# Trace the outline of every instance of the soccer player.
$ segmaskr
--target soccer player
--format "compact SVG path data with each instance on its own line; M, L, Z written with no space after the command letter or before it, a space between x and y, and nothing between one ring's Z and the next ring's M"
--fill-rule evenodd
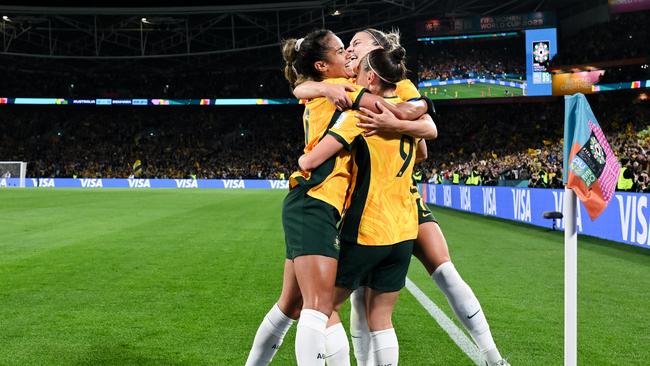
M286 255L282 292L278 301L266 315L256 334L246 365L267 365L272 359L293 321L299 317L296 345L296 355L299 365L324 365L325 351L325 328L333 306L333 294L338 254L337 227L350 180L350 154L342 151L308 173L296 172L290 178L290 191L283 203L282 221L285 233ZM306 80L323 80L327 83L346 82L335 78L346 77L344 47L339 38L330 31L319 29L298 40L292 39L284 42L285 76L292 87ZM310 99L306 104L303 119L305 134L305 154L311 150L341 114L325 97ZM379 97L366 93L362 87L352 87L347 96L357 105L363 105L377 109L376 103L390 104Z
M329 129L328 135L311 151L300 158L299 163L303 170L313 169L342 149L353 151L353 171L350 200L341 227L341 249L336 281L336 307L340 306L363 281L368 285L368 323L376 364L383 365L398 365L399 351L397 338L391 319L393 308L400 291L404 286L415 238L418 230L417 208L411 196L411 180L416 151L415 140L412 136L396 133L368 136L364 135L365 130L357 126L358 120L353 114L341 119ZM390 51L378 49L372 51L363 59L357 81L374 94L381 95L388 99L400 100L395 94L396 83L405 78L405 50L400 47ZM330 324L341 322L335 312L330 320Z
M476 296L457 271L451 260L447 243L438 222L426 205L422 202L416 185L413 195L418 204L419 229L417 238L414 243L414 254L425 267L436 284L444 294L457 317L469 332L479 349L487 366L504 366L510 364L502 358L494 341L486 318ZM364 288L360 287L351 296L351 310L350 325L355 357L359 365L371 365L370 337L367 326L365 310L366 306ZM355 74L358 70L358 60L371 50L378 48L391 49L399 46L399 38L394 34L386 34L375 29L366 29L355 34L347 49L348 59L346 66L349 74ZM384 131L389 132L397 131L417 136L414 123L408 123L393 116L390 111L383 108L380 114L361 108L365 115L358 117L363 121L359 126L370 130L370 134ZM331 87L322 83L305 83L294 89L294 94L301 98L326 95L330 100L338 101L340 107L345 107L345 98L341 97L341 86ZM408 87L405 91L411 95L401 98L407 100L420 97L416 88L414 94ZM399 82L397 92L401 91Z

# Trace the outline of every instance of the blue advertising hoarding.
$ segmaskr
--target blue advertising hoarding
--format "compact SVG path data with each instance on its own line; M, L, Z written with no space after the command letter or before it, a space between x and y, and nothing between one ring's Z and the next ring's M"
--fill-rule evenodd
M25 186L29 188L138 188L202 188L225 189L288 189L288 181L284 180L255 180L233 179L152 179L130 178L128 179L108 178L28 178L25 181ZM0 187L18 187L20 182L18 178L6 178L0 180Z
M487 216L491 216L547 228L551 227L552 221L542 217L544 211L563 211L564 190L506 187L467 186L422 184L421 191L426 203ZM650 248L650 212L647 194L617 192L607 208L596 221L591 221L584 207L578 202L577 223L578 233L646 248ZM558 220L558 229L564 229L564 220Z

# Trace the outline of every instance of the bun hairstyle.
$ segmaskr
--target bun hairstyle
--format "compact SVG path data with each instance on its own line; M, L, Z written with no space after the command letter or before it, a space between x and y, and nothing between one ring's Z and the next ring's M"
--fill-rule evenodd
M296 39L290 39L282 41L282 55L285 62L284 74L292 89L297 85L307 80L313 80L318 81L322 80L322 76L314 67L314 63L318 61L327 60L327 53L328 49L326 44L327 38L333 34L330 30L321 29L310 32L304 38Z
M392 50L380 49L376 49L368 53L363 62L364 71L373 71L378 77L384 88L394 88L396 83L406 78L406 52L404 48L400 46Z
M391 50L396 48L401 47L400 42L400 34L398 29L394 29L390 32L386 33L382 31L372 28L367 28L362 31L370 35L373 40L373 45L382 47L387 50Z

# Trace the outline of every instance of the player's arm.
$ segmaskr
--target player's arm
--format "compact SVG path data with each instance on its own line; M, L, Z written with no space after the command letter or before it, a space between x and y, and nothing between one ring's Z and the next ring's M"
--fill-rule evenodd
M311 99L321 97L325 97L340 110L342 110L352 107L353 102L348 93L356 90L352 84L336 84L313 81L306 81L296 86L292 93L299 99Z
M310 171L316 168L322 164L328 159L336 154L343 149L344 145L331 135L327 135L308 153L304 154L299 158L298 162L301 170L306 171Z
M387 132L392 132L409 135L415 137L429 140L437 138L437 128L433 119L429 114L425 114L416 120L412 121L398 118L391 110L384 108L384 104L378 104L377 108L381 110L380 114L364 108L360 108L366 115L357 114L356 116L360 121L357 126L366 130L365 136L370 136L378 133Z
M352 146L355 138L363 133L362 129L356 126L358 119L354 117L351 113L343 112L335 124L328 130L327 134L309 153L305 154L299 158L299 165L301 170L308 171L315 169L344 148L348 151L352 151Z
M356 91L356 88L351 84L336 84L312 81L305 81L294 88L293 93L297 98L306 99L325 97L339 110L343 110L351 108L356 109L363 107L378 113L382 112L377 108L376 103L380 103L401 119L409 119L414 120L426 113L427 109L426 102L422 101L404 102L394 105L385 101L384 98L368 93L363 93L359 96L357 101L353 101L348 93Z
M403 119L408 120L414 120L418 119L425 114L428 113L428 106L426 100L422 99L413 100L396 104L396 106L404 115Z
M426 143L424 139L420 139L417 146L415 162L418 163L427 159L428 155L428 151Z

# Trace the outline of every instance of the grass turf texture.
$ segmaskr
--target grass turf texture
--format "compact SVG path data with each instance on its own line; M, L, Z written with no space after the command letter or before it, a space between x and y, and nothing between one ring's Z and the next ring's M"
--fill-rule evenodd
M428 97L433 100L448 99L486 98L522 96L523 92L521 89L513 87L478 83L469 85L465 84L455 84L435 87L421 88L419 89L420 93ZM505 90L508 90L509 94L505 95ZM433 90L437 89L437 93Z
M281 284L284 249L280 213L284 191L246 190L15 190L0 190L0 365L242 365L259 322L277 298ZM464 213L434 208L448 239L455 265L476 293L489 319L496 342L514 365L562 365L563 350L563 234ZM647 290L650 286L650 251L582 236L579 240L579 364L589 365L645 365L650 357L650 333L647 328ZM394 318L400 340L401 365L471 365L471 361L463 354L406 290L400 297ZM416 259L408 276L452 318L451 309ZM293 346L295 325L274 361L275 365L295 365Z

